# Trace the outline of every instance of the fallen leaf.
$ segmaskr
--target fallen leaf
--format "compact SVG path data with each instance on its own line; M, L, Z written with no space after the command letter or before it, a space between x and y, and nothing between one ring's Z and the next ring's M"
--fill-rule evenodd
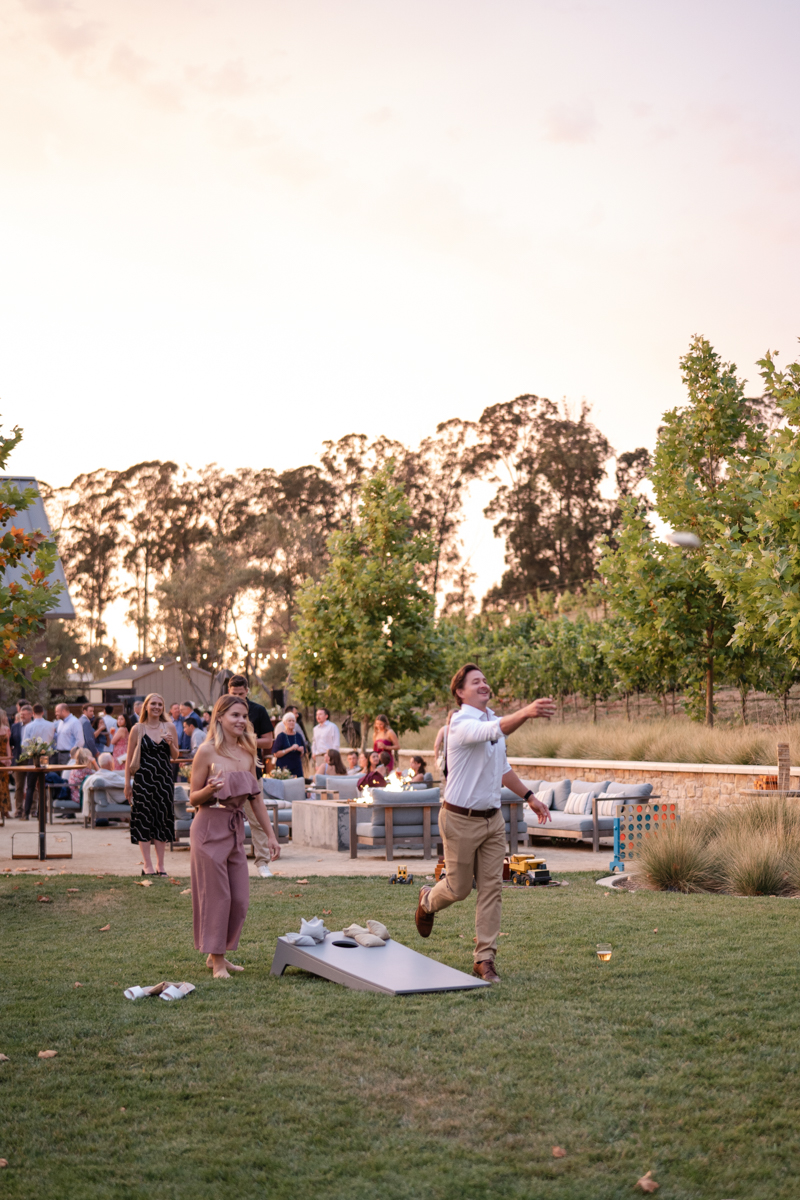
M10 1058L4 1054L0 1054L0 1062L9 1061L10 1061Z
M169 883L175 885L180 886L181 880L175 878L171 878L170 880L169 878Z
M8 1167L8 1160L4 1159L5 1158L0 1158L0 1168L3 1168Z
M332 910L324 910L323 908L322 913L324 915L330 915L332 914Z
M46 1050L38 1052L38 1057L41 1059L48 1059L56 1057L58 1052L53 1050Z
M658 929L656 928L652 931L657 934L658 933Z
M38 902L51 903L52 901L50 897L45 895L40 895L36 897Z
M309 881L307 880L309 879L299 879L296 881L296 885L300 886L301 885L307 885Z
M78 893L80 889L76 888L68 888L67 891L69 893Z
M110 929L110 924L105 925L107 926L101 927L100 927L99 931L103 932L111 930Z
M302 898L302 893L297 893L299 894L291 894L292 898Z
M121 1112L125 1112L127 1107L123 1106L119 1108Z
M80 988L84 986L82 983L76 981L73 986L75 988Z
M643 1192L652 1193L656 1191L660 1186L652 1177L652 1172L649 1171L637 1181L637 1185Z
M461 934L457 936L461 939L465 938L464 937L464 936L465 935Z
M563 1158L567 1156L567 1152L559 1146L554 1146L552 1149L552 1156L555 1158Z
M184 888L180 894L183 895L191 894L191 888Z
M498 936L510 936L508 933L504 932L500 932Z
M138 886L148 887L153 886L152 881L148 880L140 880L136 882Z

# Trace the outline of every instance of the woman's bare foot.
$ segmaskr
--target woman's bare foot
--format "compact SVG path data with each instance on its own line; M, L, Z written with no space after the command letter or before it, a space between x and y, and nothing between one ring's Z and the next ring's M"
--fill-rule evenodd
M213 977L216 979L229 979L230 975L226 967L228 965L224 955L219 955L209 954L207 961L207 966L211 967L213 971Z
M232 963L223 956L216 956L216 958L221 959L223 965L228 971L239 972L244 971L244 967ZM206 966L212 969L215 965L215 956L209 954L207 959Z

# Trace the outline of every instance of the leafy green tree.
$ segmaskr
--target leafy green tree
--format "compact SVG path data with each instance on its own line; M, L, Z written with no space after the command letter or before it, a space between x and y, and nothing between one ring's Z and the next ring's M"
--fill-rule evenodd
M726 525L719 523L708 571L737 614L735 641L745 647L764 637L778 648L796 670L800 665L800 362L791 363L784 372L777 369L774 353L769 353L759 363L765 384L781 409L786 421L750 465L745 487L746 506Z
M697 533L703 548L687 553L655 542L640 503L622 501L623 522L616 551L607 545L600 560L611 608L628 625L631 642L611 662L619 671L621 658L627 656L637 671L648 658L661 683L658 690L663 693L670 679L688 691L687 710L713 726L715 677L724 678L736 615L710 573L710 546L727 527L747 519L752 503L744 482L765 445L766 432L759 408L746 398L734 365L724 363L705 338L695 337L680 364L690 403L666 413L659 434L651 473L657 514L674 529Z
M310 581L299 591L297 623L290 650L292 678L304 703L324 703L327 707L351 713L361 722L363 741L369 724L378 712L386 711L396 731L417 730L427 721L422 711L443 683L444 658L442 644L435 627L433 597L419 582L420 573L434 554L429 538L413 533L410 507L401 488L394 481L394 462L390 462L363 485L357 519L329 540L330 563L319 581Z
M48 580L57 560L56 546L39 531L27 534L13 523L15 515L31 506L37 494L31 487L22 491L9 481L0 481L0 676L23 686L46 675L50 666L46 663L36 666L25 645L44 631L46 615L56 604L64 585ZM22 430L16 425L8 438L0 433L0 471L5 470L9 456L22 439ZM21 580L5 581L6 574L13 569L20 569Z

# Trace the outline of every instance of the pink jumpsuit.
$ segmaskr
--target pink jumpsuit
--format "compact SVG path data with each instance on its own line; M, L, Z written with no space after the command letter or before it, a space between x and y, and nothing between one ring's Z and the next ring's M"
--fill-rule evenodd
M205 953L220 954L237 948L249 904L249 876L244 848L244 819L243 806L246 800L261 797L261 789L257 779L250 771L226 771L222 786L217 793L217 804L200 806L192 821L190 837L190 856L194 943L195 949Z

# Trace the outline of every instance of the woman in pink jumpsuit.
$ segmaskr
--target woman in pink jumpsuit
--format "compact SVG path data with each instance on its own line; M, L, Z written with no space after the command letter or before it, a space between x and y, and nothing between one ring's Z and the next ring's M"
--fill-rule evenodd
M247 701L225 694L214 705L206 741L198 749L193 761L190 797L195 813L191 828L191 885L195 949L208 953L207 965L213 969L214 978L230 978L230 971L242 971L242 967L228 962L226 952L237 949L249 902L249 876L244 848L244 804L249 798L255 816L267 834L271 859L279 857L280 849L263 802L260 785L256 777L256 738L248 718Z

